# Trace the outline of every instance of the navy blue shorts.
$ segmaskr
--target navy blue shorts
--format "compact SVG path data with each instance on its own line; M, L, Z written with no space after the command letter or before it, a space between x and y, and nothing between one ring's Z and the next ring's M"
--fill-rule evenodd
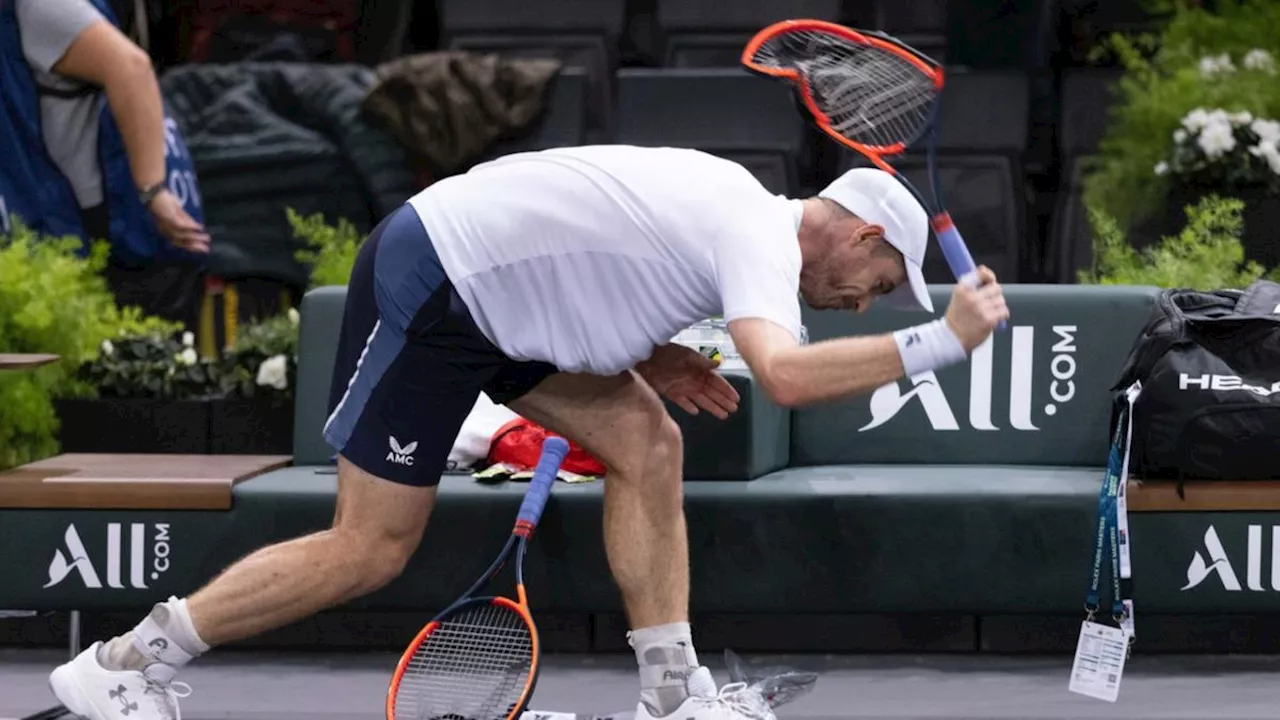
M361 245L349 283L324 432L325 440L350 462L378 477L410 486L437 485L459 431L482 390L500 405L522 396L557 369L548 363L512 361L482 334L443 269L431 241L411 205L404 205L385 218Z

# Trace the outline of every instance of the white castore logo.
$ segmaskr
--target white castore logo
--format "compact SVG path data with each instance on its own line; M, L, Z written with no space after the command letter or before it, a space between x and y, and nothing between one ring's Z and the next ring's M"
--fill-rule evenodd
M1204 553L1196 550L1186 570L1187 584L1179 589L1186 591L1201 585L1212 575L1216 575L1225 590L1233 592L1243 591L1238 575L1221 542L1214 526L1210 524L1204 536ZM1246 559L1246 586L1248 590L1259 592L1267 590L1262 584L1262 553L1263 525L1248 525L1248 549ZM1271 526L1272 538L1270 590L1280 592L1280 547L1280 526Z
M392 436L389 440L391 451L385 459L390 462L407 466L412 466L414 462L413 454L416 450L418 446L418 441L413 441L402 447L399 443L396 438Z
M960 425L934 372L928 371L911 377L912 388L904 394L897 382L880 387L870 396L869 407L872 417L858 432L871 430L888 422L914 399L918 398L934 430L960 430ZM1016 326L1011 329L1009 427L1023 431L1040 430L1034 423L1032 403L1035 369L1034 346L1035 330L1034 326ZM970 354L970 393L968 423L974 430L993 431L1002 429L992 420L994 334ZM1056 415L1059 405L1073 400L1077 391L1073 379L1077 370L1075 337L1077 326L1052 326L1056 337L1049 366L1048 392L1053 402L1046 404L1042 410L1048 416Z
M130 533L128 566L129 570L128 587L135 589L147 589L148 568L151 581L156 579L169 569L170 541L168 522L153 524L154 534L149 547L147 540L147 523L133 523L129 525ZM75 571L86 588L99 589L104 587L102 578L74 524L69 524L64 533L64 547L56 550L48 569L48 581L43 587L47 589L62 583ZM122 539L123 525L119 523L107 523L106 572L106 588L125 589L121 574L125 563Z

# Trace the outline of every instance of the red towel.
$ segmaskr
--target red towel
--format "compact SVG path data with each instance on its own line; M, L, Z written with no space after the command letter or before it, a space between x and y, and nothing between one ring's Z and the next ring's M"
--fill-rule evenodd
M496 430L492 440L487 460L490 465L502 463L515 466L523 470L534 470L541 456L543 443L550 434L544 427L523 418L515 418ZM570 449L561 466L563 470L585 476L603 476L606 470L602 463L577 444L569 441Z

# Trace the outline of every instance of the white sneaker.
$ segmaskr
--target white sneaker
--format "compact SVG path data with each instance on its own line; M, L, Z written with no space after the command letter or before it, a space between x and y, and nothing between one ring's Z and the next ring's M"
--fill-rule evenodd
M176 683L171 681L176 672L172 667L158 663L150 665L144 672L132 671L112 671L104 668L97 660L97 652L103 643L97 642L85 650L73 660L55 669L50 675L49 684L54 695L70 712L87 720L181 720L177 699L190 695L191 689L184 683Z
M714 680L708 668L699 666L686 681L690 696L674 712L659 718L650 713L647 704L639 702L634 720L777 720L771 708L761 693L751 689L744 683L732 683L717 691Z

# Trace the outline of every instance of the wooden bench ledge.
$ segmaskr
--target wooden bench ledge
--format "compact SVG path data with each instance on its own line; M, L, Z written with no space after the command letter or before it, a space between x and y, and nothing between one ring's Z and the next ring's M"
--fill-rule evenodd
M0 353L0 370L7 370L26 369L38 367L51 363L59 359L59 355L51 354L26 354Z
M35 462L0 473L0 508L49 509L123 509L230 510L232 489L236 483L287 465L292 457L272 455L78 454L70 453Z
M1128 492L1128 511L1133 512L1219 511L1280 511L1280 481L1187 481L1183 483L1184 498L1178 496L1177 481L1144 481L1130 481Z

